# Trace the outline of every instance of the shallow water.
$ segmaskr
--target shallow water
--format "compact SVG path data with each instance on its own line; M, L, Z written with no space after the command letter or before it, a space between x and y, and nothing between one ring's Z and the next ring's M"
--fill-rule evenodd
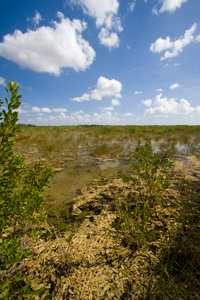
M120 138L110 139L109 136L95 137L85 136L83 140L79 141L80 135L72 134L69 141L71 142L67 143L66 137L60 136L51 137L50 135L47 135L48 139L42 143L41 139L30 144L26 142L21 144L18 141L18 151L25 155L27 163L31 164L35 161L42 161L46 165L52 165L55 171L53 176L50 181L50 188L46 188L45 193L49 206L65 207L74 200L80 194L83 187L88 186L95 180L100 182L118 177L118 171L121 170L126 173L130 172L130 153L133 152L137 145L137 139L128 134L126 138L120 140ZM192 146L179 143L176 146L176 159L187 163L187 159ZM152 143L153 151L158 152L160 151L160 146L164 143L164 147L168 147L168 144L163 142L165 140L157 141L152 139ZM107 144L107 148L103 149L100 147ZM116 145L120 146L119 148L115 148ZM106 149L109 151L104 153Z
M50 182L50 188L46 189L46 197L48 202L54 202L54 205L63 206L71 203L75 197L81 194L81 189L86 186L90 185L94 180L99 182L111 179L117 177L119 170L123 170L125 172L129 172L129 160L121 160L123 159L115 160L108 159L104 160L95 159L85 160L86 161L81 160L72 162L65 166L57 172L55 172Z

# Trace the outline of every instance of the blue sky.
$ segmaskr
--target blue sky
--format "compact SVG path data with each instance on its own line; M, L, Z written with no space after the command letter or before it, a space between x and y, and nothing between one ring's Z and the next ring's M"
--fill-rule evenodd
M40 125L116 124L121 125L169 125L186 124L193 125L200 124L200 0L62 0L0 1L0 91L1 99L5 98L5 86L7 81L17 81L20 85L20 92L23 96L21 106L19 110L19 122Z

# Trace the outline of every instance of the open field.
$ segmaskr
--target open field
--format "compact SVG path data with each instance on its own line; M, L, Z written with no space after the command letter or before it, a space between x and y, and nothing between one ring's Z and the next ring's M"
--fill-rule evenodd
M187 299L200 299L200 264L200 238L199 233L200 191L199 187L200 175L200 126L99 126L31 127L22 127L22 131L15 139L16 143L15 147L17 152L24 154L27 163L31 165L36 161L42 161L44 165L52 165L54 172L49 188L45 192L47 201L45 209L48 216L44 234L35 245L35 256L27 261L24 271L31 282L34 289L46 284L46 291L53 295L53 299ZM133 236L123 231L120 226L119 217L116 207L116 201L126 201L134 190L134 185L126 182L119 176L118 171L122 170L124 174L131 174L130 163L130 154L135 152L139 137L143 143L147 138L151 140L153 152L164 153L174 141L178 140L173 157L175 164L169 173L170 187L162 194L163 204L157 203L151 209L148 221L147 238L145 243L136 243Z

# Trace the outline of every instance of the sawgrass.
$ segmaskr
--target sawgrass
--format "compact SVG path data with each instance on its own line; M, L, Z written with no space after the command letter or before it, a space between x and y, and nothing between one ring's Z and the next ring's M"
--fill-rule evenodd
M26 153L27 160L32 161L37 157L58 166L60 161L70 157L74 162L79 161L83 164L88 156L95 164L97 159L102 162L107 159L124 160L128 161L132 152L136 149L138 138L140 138L143 146L147 137L152 140L152 152L166 151L175 139L179 141L175 149L175 159L185 159L189 154L199 156L200 138L200 126L98 126L92 125L90 126L36 127L23 127L22 132L16 139L16 147L17 151ZM145 241L146 247L152 250L152 245L160 235L166 236L159 248L159 262L150 269L148 286L144 288L143 294L139 297L134 296L133 281L129 280L123 298L115 298L118 299L146 299L165 300L200 299L200 263L200 236L199 232L200 220L199 194L198 181L192 182L181 173L176 173L170 172L170 179L175 183L172 187L178 194L177 199L174 199L173 204L170 201L170 195L166 194L163 198L164 207L160 214L161 221L165 223L169 220L165 220L164 213L168 206L174 205L174 216L170 216L170 220L174 225L167 231L163 225L162 229L143 232L144 237L135 247L142 247L141 244ZM71 215L71 210L60 207L57 213L58 225L62 224L61 230L65 230L64 222L60 221L65 219L67 224L71 226L73 231L70 237L70 241L73 246L73 235L78 231L79 227L87 217L89 209L83 210L79 216L74 219ZM130 248L132 241L128 240L126 234L122 238L123 246ZM148 211L149 218L144 224L146 229L148 222L153 222L153 208ZM105 194L100 201L107 201ZM134 255L135 248L133 246L132 250ZM70 172L70 165L66 165L66 170L68 166ZM140 228L140 223L135 224Z

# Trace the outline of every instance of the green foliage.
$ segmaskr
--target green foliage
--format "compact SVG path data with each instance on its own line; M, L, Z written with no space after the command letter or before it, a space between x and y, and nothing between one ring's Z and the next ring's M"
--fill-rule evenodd
M0 213L0 258L1 278L2 284L0 288L0 299L19 299L10 297L10 292L17 295L21 280L18 280L16 273L22 264L23 260L32 254L28 246L28 242L30 238L36 237L39 229L39 224L44 218L43 208L44 198L42 194L44 187L48 185L49 179L52 174L52 169L49 167L43 168L40 162L35 163L32 169L24 163L24 156L16 154L13 148L14 144L13 138L17 135L19 128L16 124L18 120L18 114L17 110L20 106L20 101L21 95L18 95L19 84L9 82L6 89L9 99L5 98L5 103L8 108L3 108L0 114L0 204L1 208ZM0 108L4 102L0 99ZM11 289L14 284L15 288Z
M143 244L146 240L147 229L152 209L155 205L162 203L164 191L170 186L169 175L169 171L173 164L171 158L175 148L176 142L166 151L162 153L153 152L151 141L147 140L143 146L142 144L140 138L134 155L131 154L130 162L131 160L132 175L128 176L120 172L121 177L127 182L131 182L133 186L133 190L129 195L125 201L116 201L116 208L119 214L119 217L122 223L122 228L132 236L137 244Z

